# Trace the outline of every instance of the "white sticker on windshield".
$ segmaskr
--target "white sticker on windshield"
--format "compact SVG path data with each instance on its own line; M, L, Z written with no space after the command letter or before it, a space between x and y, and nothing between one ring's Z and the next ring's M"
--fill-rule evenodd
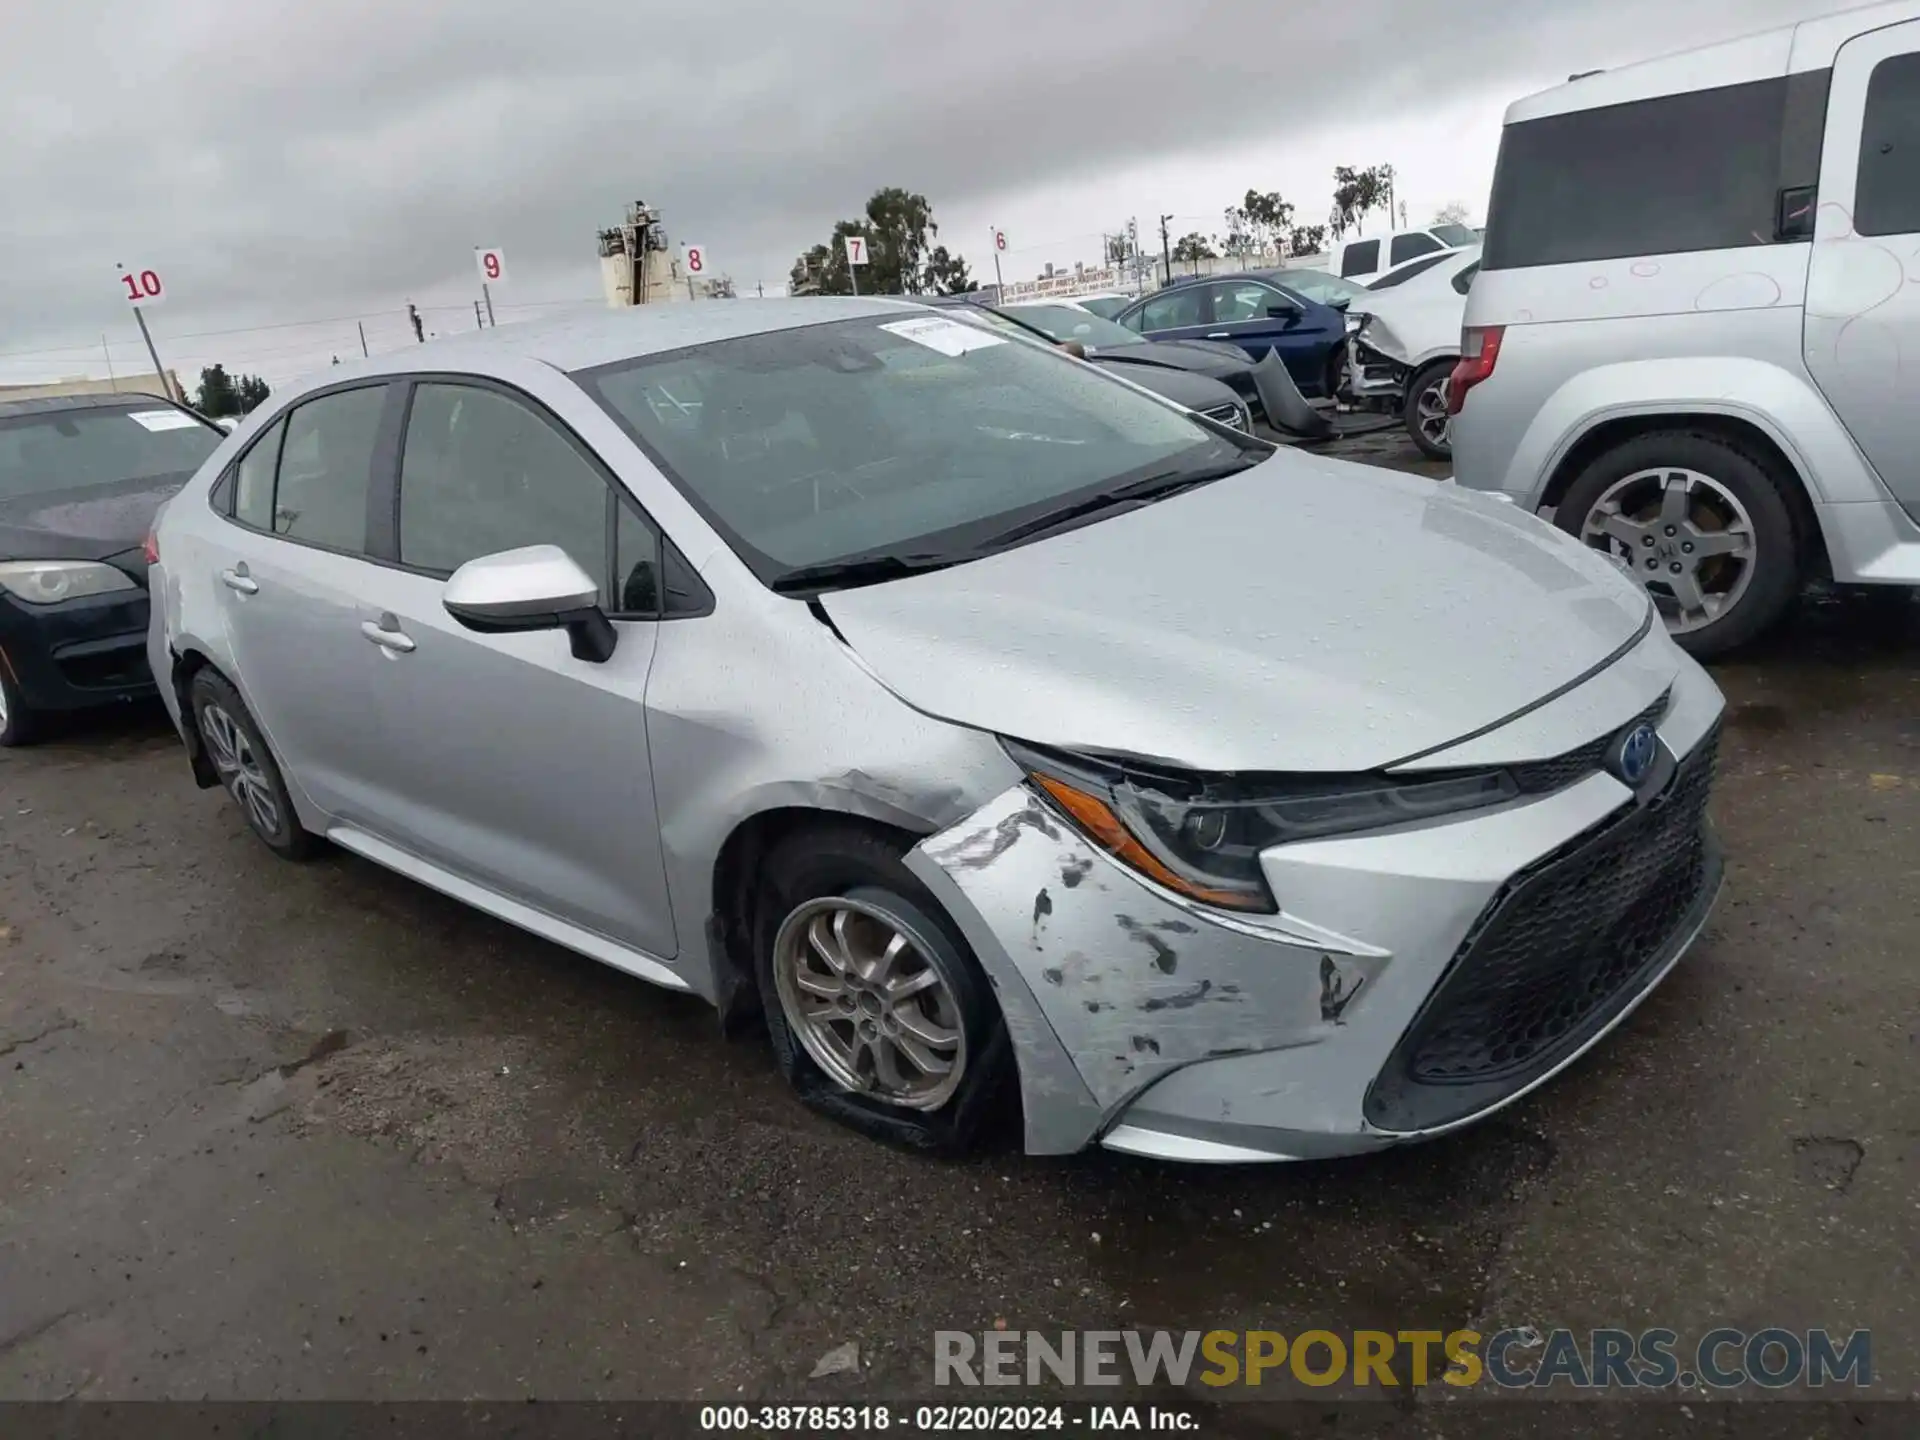
M988 348L1006 343L1004 337L987 333L977 328L937 316L930 316L881 324L878 328L951 357L957 357L970 351Z
M128 417L151 432L198 427L200 422L193 417L181 411L170 409L162 410L127 412Z

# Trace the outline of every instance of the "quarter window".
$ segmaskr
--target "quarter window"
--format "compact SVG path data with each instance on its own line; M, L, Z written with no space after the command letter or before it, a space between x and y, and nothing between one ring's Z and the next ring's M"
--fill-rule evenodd
M608 527L610 491L598 471L556 427L518 400L486 387L424 382L415 388L403 451L399 490L399 559L406 565L446 575L471 559L535 544L559 545L609 595Z
M378 428L388 389L383 384L322 395L293 409L285 423L272 509L272 531L287 538L356 553L365 549L367 499Z
M1816 177L1789 174L1789 81L1782 77L1558 114L1507 126L1502 138L1489 210L1484 264L1491 270L1751 246L1772 243L1777 193L1783 184L1808 184Z
M1903 54L1879 61L1869 76L1863 119L1862 138L1856 182L1855 231L1864 237L1920 232L1920 54Z
M1283 302L1284 297L1262 285L1243 283L1212 286L1214 300L1214 323L1236 323L1264 319L1269 306Z
M272 529L275 473L286 428L286 420L278 421L249 449L236 468L233 516L240 522L261 530Z
M1451 283L1456 292L1464 295L1469 293L1473 278L1478 272L1481 265L1477 262L1462 269L1453 279Z

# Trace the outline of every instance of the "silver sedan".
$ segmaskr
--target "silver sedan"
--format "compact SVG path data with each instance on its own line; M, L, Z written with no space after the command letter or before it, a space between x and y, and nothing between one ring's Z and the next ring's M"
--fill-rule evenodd
M1082 362L903 301L822 299L669 305L454 338L326 373L253 412L164 511L151 540L152 662L201 785L226 788L262 842L293 859L328 841L641 979L706 997L733 1023L761 1018L781 1068L803 1100L872 1135L957 1150L1016 1107L1033 1153L1106 1147L1191 1160L1297 1159L1373 1149L1468 1124L1546 1080L1616 1026L1676 962L1705 922L1723 867L1706 812L1722 698L1610 562L1531 516L1456 489L1275 449L1141 393Z

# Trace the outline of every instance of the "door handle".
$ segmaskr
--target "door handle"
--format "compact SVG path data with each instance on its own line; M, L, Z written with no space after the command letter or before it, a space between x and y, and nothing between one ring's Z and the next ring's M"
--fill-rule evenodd
M256 581L250 578L243 567L238 568L223 570L220 574L221 581L229 588L239 593L249 595L257 593L259 587Z
M415 642L398 628L398 622L392 615L384 615L378 620L362 621L360 628L364 637L390 653L410 653L416 648Z
M1223 331L1218 332L1209 332L1204 338L1212 340L1222 340L1231 338L1229 332Z

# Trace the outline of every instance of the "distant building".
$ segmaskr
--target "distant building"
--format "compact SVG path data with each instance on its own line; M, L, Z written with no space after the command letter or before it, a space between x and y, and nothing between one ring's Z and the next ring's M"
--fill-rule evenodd
M0 401L114 393L123 393L171 397L184 394L176 372L168 369L164 378L154 374L138 374L107 379L84 377L70 377L58 381L23 385L0 385Z

